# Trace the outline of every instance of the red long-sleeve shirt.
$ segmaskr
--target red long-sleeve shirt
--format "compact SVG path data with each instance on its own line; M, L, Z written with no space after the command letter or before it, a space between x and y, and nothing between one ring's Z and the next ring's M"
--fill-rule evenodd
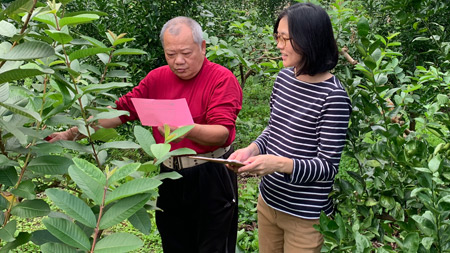
M120 118L123 123L127 121L135 120L139 119L136 111L130 98L170 99L174 99L185 98L195 123L199 124L218 125L224 125L229 131L229 136L224 146L228 146L234 141L236 132L235 125L235 121L242 106L242 91L238 82L233 73L224 67L209 61L205 58L201 69L197 76L189 80L183 80L177 77L170 69L168 65L160 67L151 71L133 90L120 98L116 103L118 110L125 110L130 112L130 116L121 116ZM199 154L210 152L218 148L215 146L204 146L187 139L184 139L178 143L172 143L172 150L184 147L193 149ZM157 143L164 143L164 138L159 132L156 127L153 127L153 135Z

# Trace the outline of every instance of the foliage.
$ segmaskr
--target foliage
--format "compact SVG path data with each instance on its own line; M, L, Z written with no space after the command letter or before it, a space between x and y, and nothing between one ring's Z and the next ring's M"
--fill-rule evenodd
M239 209L239 229L237 239L237 243L236 248L238 252L258 252L258 241L257 218L256 206L259 193L258 187L259 179L250 175L244 175L240 176L239 199L238 205Z
M15 0L1 13L0 35L8 39L0 44L0 174L1 193L0 200L0 239L5 242L0 252L6 252L30 241L40 246L41 252L74 252L78 250L93 252L126 252L138 248L143 244L140 238L128 233L117 233L102 235L103 231L127 219L142 233L149 234L151 222L147 211L155 208L156 189L164 178L176 179L180 176L176 173L161 174L152 178L146 177L171 155L194 154L194 150L186 149L171 150L170 142L189 131L193 126L186 126L172 133L166 125L165 143L156 144L150 131L140 126L134 128L135 141L109 141L118 136L116 130L96 127L97 120L117 117L126 113L108 108L111 98L116 98L108 91L132 85L122 81L130 75L125 68L127 64L121 61L125 55L143 55L144 51L124 46L127 42L134 40L123 33L118 35L111 31L105 33L105 43L92 37L70 32L74 26L92 22L100 18L97 12L69 13L62 8L70 1L59 3L49 1L46 5L30 0ZM77 126L80 133L87 137L85 144L69 141L58 141L50 144L46 140L49 134L68 124ZM109 151L115 149L143 149L149 161L142 164L131 160L108 160ZM18 231L16 218L44 217L43 222L46 229L31 233ZM51 213L49 204L42 199L45 195L60 210Z
M227 67L235 73L240 81L241 87L245 87L245 83L251 75L255 75L254 82L260 82L262 77L274 77L283 66L281 61L277 61L279 58L273 37L273 29L270 25L260 26L255 24L256 17L259 15L254 11L247 12L238 10L232 12L232 21L228 24L226 35L219 34L215 36L211 36L205 33L205 39L208 45L206 55L209 59Z
M199 7L202 1L198 0L157 1L116 0L73 0L72 4L68 5L68 10L72 12L77 12L87 10L99 10L109 13L96 22L77 28L77 32L84 34L92 34L96 39L101 40L104 38L100 35L107 30L111 30L121 32L126 32L135 40L127 42L128 46L144 50L147 54L127 60L131 74L129 81L136 85L151 69L161 66L165 64L165 60L159 37L159 32L165 22L176 16L186 16L195 17L201 14Z
M109 249L111 239L125 251L140 244L135 233L124 235L128 242L115 241L117 233L109 234L111 226L128 219L141 233L149 233L148 210L154 208L155 188L141 188L144 182L160 183L161 177L148 178L157 170L157 164L172 154L168 152L168 144L153 144L150 131L131 124L117 130L101 129L94 133L93 126L98 119L114 117L123 113L107 108L117 96L127 91L151 69L165 63L158 36L162 24L175 15L192 16L204 27L209 59L228 67L236 74L244 89L244 105L237 122L236 148L248 145L264 129L268 119L268 101L274 76L282 67L272 35L276 14L288 1L235 0L231 1L135 1L67 0L45 4L30 0L2 1L0 17L0 190L0 238L5 252L31 240L45 252L50 249ZM373 0L367 1L317 0L312 2L322 4L330 15L339 49L347 48L349 54L358 62L355 66L342 56L334 72L345 86L353 104L348 141L332 196L336 202L337 211L334 217L322 216L318 228L326 237L323 251L366 252L445 252L450 250L449 200L450 162L450 90L448 17L450 7L441 0ZM256 252L257 248L256 214L257 182L240 178L238 250ZM53 131L64 129L66 124L78 126L87 139L77 142L47 143L44 138ZM19 229L17 223L35 216L44 217L45 229L32 233ZM136 212L127 212L120 208L132 202ZM59 209L54 213L44 200L48 200ZM149 161L141 164L135 161L147 156Z
M332 194L337 203L337 212L333 220L323 215L318 229L325 235L324 251L367 252L373 251L380 252L445 252L450 249L449 202L450 145L449 118L450 72L443 70L441 66L446 66L449 55L445 50L439 50L440 56L430 62L427 55L435 53L436 43L421 44L431 51L423 55L410 49L419 40L416 33L408 33L412 28L401 20L418 17L411 15L407 17L399 15L397 11L411 13L410 5L392 7L393 1L368 1L366 5L377 6L376 10L389 11L389 23L383 23L374 13L374 9L367 8L367 13L348 12L357 15L349 19L341 16L332 16L336 25L348 26L355 34L348 42L349 51L360 55L358 64L353 68L345 65L338 68L338 75L345 85L352 101L353 109L348 138L347 153L357 160L358 172L347 171L352 180L348 180L344 177L336 179L335 190ZM413 25L412 29L423 22L435 19L445 22L440 16L434 18L434 13L450 13L447 8L434 1L414 1L425 8L416 8L422 12L419 23ZM445 23L436 23L437 31L445 33ZM415 59L415 63L423 66L411 65L411 59ZM355 20L354 24L348 24L346 20ZM446 41L440 41L439 45L446 45ZM437 137L439 142L431 141ZM430 34L431 38L438 34ZM335 15L339 12L329 12Z

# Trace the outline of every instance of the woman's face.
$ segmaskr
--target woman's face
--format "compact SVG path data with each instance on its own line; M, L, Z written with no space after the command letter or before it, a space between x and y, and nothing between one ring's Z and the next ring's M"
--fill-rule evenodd
M277 47L280 51L281 54L284 67L294 67L298 65L301 59L301 55L294 51L293 47L292 46L288 26L288 22L287 17L283 17L280 21L277 29L278 35L277 43Z

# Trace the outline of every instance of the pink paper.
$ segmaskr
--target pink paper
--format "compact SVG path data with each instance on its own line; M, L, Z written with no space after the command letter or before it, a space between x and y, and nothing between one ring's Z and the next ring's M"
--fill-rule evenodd
M194 123L188 106L185 98L179 99L153 99L135 98L131 98L137 112L142 125L151 126L162 126L165 124L178 127L179 126L191 125Z

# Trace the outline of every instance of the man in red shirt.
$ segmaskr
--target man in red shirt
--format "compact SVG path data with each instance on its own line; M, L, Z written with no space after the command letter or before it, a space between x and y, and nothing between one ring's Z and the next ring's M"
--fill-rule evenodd
M231 71L206 59L206 44L202 37L202 29L196 21L185 17L177 17L170 20L163 26L160 36L168 65L152 70L133 90L116 101L117 109L129 111L131 115L99 120L99 125L108 129L129 121L139 119L130 98L172 99L185 98L187 102L195 124L194 128L176 143L172 143L172 150L184 147L193 149L200 155L209 157L226 158L232 153L231 145L235 138L235 121L242 105L242 91L237 80ZM163 211L156 211L156 224L161 235L164 252L235 252L238 212L237 201L237 179L234 173L221 164L189 159L184 157L172 157L161 164L161 172L177 170L183 177L177 180L165 180L159 189L157 205ZM63 132L52 134L52 142L61 139L69 140L76 138L78 131L75 127ZM164 137L155 126L152 132L157 143L163 143Z

